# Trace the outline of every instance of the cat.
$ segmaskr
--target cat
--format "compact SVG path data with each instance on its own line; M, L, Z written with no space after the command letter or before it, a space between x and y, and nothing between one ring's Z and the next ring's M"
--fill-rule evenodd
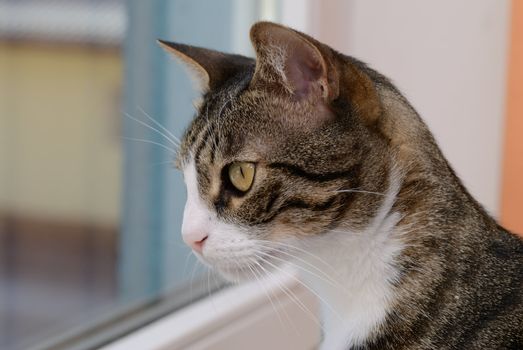
M323 349L523 349L523 240L497 224L467 191L442 154L429 130L412 106L389 80L357 59L344 55L303 33L271 22L258 22L251 27L250 36L256 55L255 59L177 43L160 41L161 45L186 65L199 85L203 97L196 116L186 131L177 158L177 167L183 171L188 194L182 226L182 237L198 257L229 280L237 282L279 269L288 262L305 269L304 280L322 299Z

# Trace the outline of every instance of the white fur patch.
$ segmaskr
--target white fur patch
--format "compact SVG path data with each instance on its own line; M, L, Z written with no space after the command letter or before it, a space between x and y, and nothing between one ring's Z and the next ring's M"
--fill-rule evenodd
M183 238L186 243L192 240L201 240L205 234L208 234L209 222L212 221L213 214L204 204L200 198L198 188L196 169L193 161L192 160L184 170L184 178L186 183L187 193L187 200L185 206L182 227L182 234Z
M203 246L202 254L195 253L202 262L216 269L229 280L237 282L246 278L252 279L251 271L245 267L254 260L258 251L255 243L241 227L225 223L217 218L214 212L207 207L200 197L198 189L197 178L197 174L194 161L190 160L184 169L184 174L187 190L187 200L185 208L182 228L182 232L185 242L198 237L199 232L204 232L208 236Z
M394 267L394 260L404 247L395 234L396 225L400 219L399 213L392 213L391 210L400 187L399 177L392 172L390 186L382 204L369 226L364 231L337 230L325 235L301 242L301 248L315 255L317 258L305 254L302 258L322 271L313 270L314 274L304 273L304 280L322 299L324 338L321 349L330 350L346 349L363 343L380 325L384 321L393 299L391 283L398 276L398 272ZM310 266L303 265L303 270L311 270Z
M294 239L292 243L308 254L303 254L293 263L313 273L304 273L304 282L312 288L322 300L323 324L325 338L320 349L327 350L341 350L363 343L383 322L394 298L391 283L399 276L393 262L403 249L396 226L401 216L391 211L400 187L400 176L392 169L390 185L380 208L367 228L361 231L352 231L348 229L335 230L327 234L307 239ZM197 256L205 263L215 268L231 281L239 281L254 277L250 271L244 268L256 260L261 248L245 228L225 223L217 218L213 211L201 200L197 186L197 176L194 161L190 160L184 170L184 174L188 193L188 200L185 208L182 235L190 235L191 230L207 230L208 238L205 242L202 254Z

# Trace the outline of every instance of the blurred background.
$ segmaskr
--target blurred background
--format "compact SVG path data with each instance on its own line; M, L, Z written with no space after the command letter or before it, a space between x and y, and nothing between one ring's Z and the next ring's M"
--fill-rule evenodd
M117 273L119 232L121 227L123 155L121 110L123 83L123 50L127 20L124 1L46 1L0 1L0 349L25 348L69 331L87 321L118 300L118 278Z
M179 137L194 113L191 102L196 96L183 69L154 43L157 37L252 56L248 35L250 24L261 19L281 22L308 33L347 54L360 58L391 78L406 95L432 129L445 154L474 196L509 228L523 233L523 102L523 2L516 0L443 0L439 2L358 0L197 0L0 0L0 349L93 348L187 304L221 287L221 282L198 266L179 236L185 193L181 176L171 165L176 147L169 139L168 130Z

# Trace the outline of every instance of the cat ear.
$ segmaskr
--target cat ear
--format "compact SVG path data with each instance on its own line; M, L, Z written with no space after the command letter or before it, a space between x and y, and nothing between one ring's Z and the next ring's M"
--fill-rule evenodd
M198 89L203 93L216 88L226 81L229 78L253 63L252 59L238 55L233 55L209 49L161 40L157 40L160 46L180 60L189 70L193 79L196 84Z
M280 25L269 22L258 22L252 26L250 33L251 40L257 56L255 73L252 84L256 84L261 82L270 83L278 82L290 93L299 99L309 98L321 98L325 100L333 100L337 94L336 80L332 75L336 73L331 67L330 58L323 45L306 35Z

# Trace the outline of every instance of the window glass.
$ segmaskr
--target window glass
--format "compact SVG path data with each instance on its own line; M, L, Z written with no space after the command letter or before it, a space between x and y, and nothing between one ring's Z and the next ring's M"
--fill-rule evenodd
M268 19L277 12L273 1L241 1L41 0L0 0L0 349L91 348L137 328L218 288L223 283L197 265L188 248L183 245L179 232L185 196L182 176L171 166L176 146L168 140L166 129L178 137L194 114L191 100L196 96L184 71L155 44L157 38L180 41L227 51L249 53L248 30L250 24L264 14Z

